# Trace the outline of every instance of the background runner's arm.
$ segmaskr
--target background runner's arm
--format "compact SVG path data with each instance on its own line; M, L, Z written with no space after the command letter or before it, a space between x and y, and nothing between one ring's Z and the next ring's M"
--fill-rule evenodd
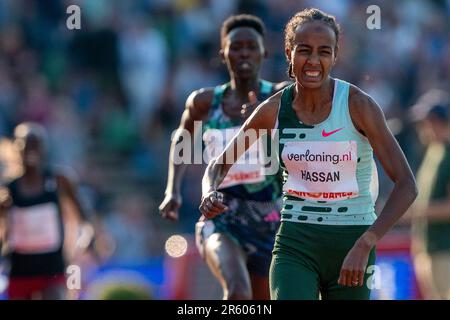
M57 177L58 186L58 190L63 208L68 208L71 212L75 213L75 224L80 227L79 232L80 234L77 240L77 247L82 249L86 249L90 245L93 240L94 236L94 229L90 222L89 223L89 218L79 198L75 183L75 174L70 175L66 174L58 173L56 177Z
M78 216L81 221L87 221L88 219L85 210L81 204L81 202L78 196L78 193L75 186L75 177L73 174L69 179L69 175L60 173L58 173L57 176L58 185L58 189L60 196L63 201L69 201L75 210Z
M167 186L165 192L165 197L159 208L162 216L171 220L178 220L178 209L182 203L180 192L181 183L184 176L187 163L176 163L175 158L178 143L189 143L190 150L194 150L194 139L200 138L201 132L195 132L194 128L195 121L199 121L205 118L208 114L213 96L213 90L209 89L203 89L194 92L187 98L185 109L181 118L180 124L173 137L171 143L169 157ZM188 132L193 139L186 141L182 140L183 132Z

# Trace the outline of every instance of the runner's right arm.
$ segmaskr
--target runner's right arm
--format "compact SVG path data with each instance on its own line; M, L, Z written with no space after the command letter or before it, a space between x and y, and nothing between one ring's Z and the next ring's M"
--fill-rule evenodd
M207 218L212 218L227 210L226 205L222 204L217 192L218 187L224 179L232 165L240 158L242 154L250 148L252 144L258 140L264 133L270 133L275 126L282 92L278 92L267 100L261 103L245 122L240 129L237 134L218 157L216 160L209 163L202 180L202 197L201 204L199 208L202 214ZM247 135L248 130L255 130L256 135Z
M167 184L165 192L165 197L159 207L160 212L163 217L174 221L178 220L178 210L181 205L182 201L180 190L181 184L187 164L185 163L177 164L175 159L178 141L182 141L182 133L185 129L189 133L191 137L198 138L201 132L194 132L194 122L204 120L207 116L213 99L214 93L213 89L208 88L195 91L189 96L186 102L185 109L182 115L178 129L172 139L169 156L168 175ZM194 141L191 139L189 147L193 150ZM182 143L187 143L184 140Z

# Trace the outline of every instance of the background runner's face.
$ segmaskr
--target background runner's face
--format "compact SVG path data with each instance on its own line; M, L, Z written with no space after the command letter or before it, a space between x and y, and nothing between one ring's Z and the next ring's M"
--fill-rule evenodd
M21 140L18 143L19 148L23 166L26 167L34 167L32 168L40 167L43 162L44 154L43 149L43 145L40 139L34 136L29 136Z
M243 79L249 79L258 77L259 72L262 60L265 56L265 50L262 37L257 31L249 27L238 27L229 32L225 39L221 52L222 59L226 62L229 72L233 74L236 78Z
M327 25L320 21L316 21L303 24L296 29L295 39L293 48L286 50L286 55L291 62L296 81L306 88L320 88L329 76L331 69L334 64L336 57L336 37L334 31Z

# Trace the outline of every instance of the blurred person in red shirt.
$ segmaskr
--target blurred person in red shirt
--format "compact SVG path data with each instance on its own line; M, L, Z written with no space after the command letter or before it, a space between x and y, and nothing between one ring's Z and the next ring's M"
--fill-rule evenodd
M86 223L85 215L77 194L74 183L67 173L60 169L49 166L46 160L46 130L37 123L22 123L15 128L14 137L14 146L19 153L22 167L22 174L5 185L1 192L0 207L0 239L5 240L4 252L6 253L10 268L9 272L8 299L65 299L67 290L65 277L67 256L74 256L80 248L86 249L90 245L93 238L93 230L90 224ZM64 231L66 223L73 223L77 220L84 223L80 235L71 238L74 248L69 248L70 240L66 235Z

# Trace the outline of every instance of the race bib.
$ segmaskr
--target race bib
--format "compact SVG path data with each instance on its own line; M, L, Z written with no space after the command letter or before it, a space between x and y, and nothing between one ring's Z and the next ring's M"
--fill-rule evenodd
M9 226L8 240L11 247L14 251L25 254L33 254L50 252L55 251L59 248L62 240L58 220L58 209L55 203L47 203L24 208L13 207L10 215Z
M225 188L237 185L259 183L265 180L264 167L261 163L258 153L262 156L263 145L260 139L250 147L233 165L224 179L218 188ZM228 144L237 133L241 127L232 127L234 128L218 129L207 129L202 137L205 143L205 159L208 163L219 156Z
M357 197L359 190L356 176L357 158L357 143L354 141L343 141L339 142L329 141L325 141L303 142L295 141L285 143L282 153L282 158L288 172L288 178L283 187L283 191L291 195L305 199L320 201L338 201L347 199Z

